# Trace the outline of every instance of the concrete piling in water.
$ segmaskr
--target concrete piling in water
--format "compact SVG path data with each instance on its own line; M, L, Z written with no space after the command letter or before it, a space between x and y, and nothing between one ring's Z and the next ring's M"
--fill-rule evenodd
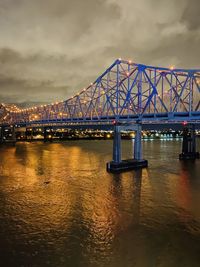
M44 133L43 134L44 138L44 142L49 142L47 141L52 142L53 141L52 130L52 128L50 127L45 126L44 129Z
M113 144L113 162L120 163L121 161L121 137L120 128L119 126L115 126L114 129Z
M143 168L148 166L148 164L147 160L142 159L142 145L141 140L142 136L141 131L141 125L137 124L133 125L122 125L124 126L116 125L114 126L113 147L113 159L112 161L107 163L107 171L112 172L119 172L126 171L138 168ZM133 158L131 159L122 160L121 157L121 136L120 132L123 130L129 130L129 129L133 130L136 132L135 136L134 147Z
M16 135L15 126L13 125L9 126L1 126L0 129L0 144L8 144L15 145L16 141ZM5 133L8 132L7 134Z
M179 159L183 160L194 159L200 158L200 156L199 152L196 151L196 140L195 125L190 126L192 127L185 127L183 130L183 135L182 148L182 152L183 153L179 154Z

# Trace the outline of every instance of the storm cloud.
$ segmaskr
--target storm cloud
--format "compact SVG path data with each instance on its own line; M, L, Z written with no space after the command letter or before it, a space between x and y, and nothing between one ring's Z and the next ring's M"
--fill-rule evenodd
M117 58L131 59L136 62L153 65L167 66L174 65L178 67L193 68L199 68L200 48L200 0L194 0L110 0L6 0L0 0L0 102L26 103L30 104L34 102L48 103L57 100L66 99L93 81L97 76Z

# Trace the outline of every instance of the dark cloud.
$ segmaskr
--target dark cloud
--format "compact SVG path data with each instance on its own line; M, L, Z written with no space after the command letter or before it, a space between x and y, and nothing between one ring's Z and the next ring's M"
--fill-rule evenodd
M9 76L0 75L0 88L4 88L5 89L0 91L0 96L1 102L9 102L14 103L27 102L41 102L45 103L47 98L49 102L53 102L57 100L61 100L61 96L65 97L67 89L67 87L66 86L62 86L56 85L51 81L46 81L26 80Z
M190 30L200 30L200 1L198 0L190 0L192 1L188 1L185 9L182 16L182 21L187 24Z
M0 7L0 102L50 102L54 100L65 99L91 82L118 57L124 58L147 64L154 64L164 66L175 65L179 67L199 67L200 21L199 16L200 4L199 0L125 0L121 1L115 0L42 0L0 0Z

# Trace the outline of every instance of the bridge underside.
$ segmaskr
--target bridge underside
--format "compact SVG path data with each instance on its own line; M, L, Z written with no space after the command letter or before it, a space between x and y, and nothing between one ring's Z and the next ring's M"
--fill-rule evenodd
M85 129L98 130L108 130L112 131L114 125L112 124L84 124L56 125L50 125L46 124L48 125L43 125L43 127L47 127L49 126L53 129L63 128L68 129L87 130ZM141 124L142 128L142 130L151 131L173 130L176 131L182 131L184 126L189 126L194 124L192 123L187 124L179 123L168 123L164 124L160 123L152 123L150 124ZM196 130L200 130L200 123L194 123L195 127ZM36 127L41 127L41 125L37 124L39 125L29 125L27 126L33 128ZM19 128L22 127L24 126L19 126Z

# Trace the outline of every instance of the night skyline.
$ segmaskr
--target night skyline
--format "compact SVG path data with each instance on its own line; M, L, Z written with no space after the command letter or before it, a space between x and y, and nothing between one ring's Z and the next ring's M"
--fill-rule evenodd
M198 0L159 1L155 0L129 1L104 0L100 1L66 1L62 0L54 1L28 1L0 0L0 29L1 33L0 46L0 102L22 103L43 102L47 103L57 100L66 99L86 86L100 74L117 58L131 59L135 62L166 67L173 65L177 67L192 68L199 68L198 62L200 54L198 47L200 39L200 22L199 15L200 4Z

